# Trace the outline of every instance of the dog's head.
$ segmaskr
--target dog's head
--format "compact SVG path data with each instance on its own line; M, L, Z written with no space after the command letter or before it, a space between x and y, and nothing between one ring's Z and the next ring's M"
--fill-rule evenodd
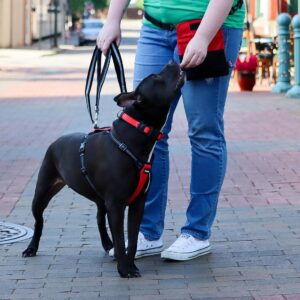
M146 110L156 108L168 108L178 92L183 85L185 80L185 74L175 62L171 62L164 67L160 73L156 74L152 74L145 78L141 82L134 91L127 93L122 93L114 98L118 105L122 107L128 107L134 105L140 109L144 108Z

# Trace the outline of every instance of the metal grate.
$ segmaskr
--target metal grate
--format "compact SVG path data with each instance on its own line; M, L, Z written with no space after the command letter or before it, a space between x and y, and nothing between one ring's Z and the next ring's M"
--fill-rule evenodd
M33 233L32 229L28 228L27 227L11 223L4 222L0 222L0 245L5 244L14 243L22 240L27 239L32 237Z

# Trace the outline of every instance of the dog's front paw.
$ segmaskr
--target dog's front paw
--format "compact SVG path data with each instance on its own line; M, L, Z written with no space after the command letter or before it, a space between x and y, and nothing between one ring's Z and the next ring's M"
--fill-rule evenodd
M119 270L120 277L125 278L136 278L141 277L141 276L140 272L135 270L136 271L120 272Z
M141 277L141 275L138 268L134 265L133 265L129 267L122 266L118 266L118 271L121 277L124 278L134 278Z
M103 245L102 245L106 253L110 253L108 252L113 248L113 244L110 240L104 243L103 241Z
M36 256L37 250L37 249L30 247L28 247L24 252L23 250L22 256L25 257L31 257Z
M129 270L130 278L138 277L142 277L141 276L139 269L134 265L132 266L130 266Z

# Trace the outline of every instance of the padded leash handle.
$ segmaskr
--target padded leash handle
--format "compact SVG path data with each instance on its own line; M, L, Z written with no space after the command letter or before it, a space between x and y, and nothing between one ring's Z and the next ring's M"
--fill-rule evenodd
M85 88L85 93L86 103L89 115L92 122L94 126L94 128L98 128L99 104L101 91L109 68L111 57L113 58L114 65L121 93L127 92L125 76L123 64L121 56L117 46L114 41L109 49L106 57L104 63L102 71L101 68L101 61L102 51L96 46L94 50L88 71ZM94 78L94 74L97 66L97 86L95 106L95 114L94 119L92 114L90 93Z

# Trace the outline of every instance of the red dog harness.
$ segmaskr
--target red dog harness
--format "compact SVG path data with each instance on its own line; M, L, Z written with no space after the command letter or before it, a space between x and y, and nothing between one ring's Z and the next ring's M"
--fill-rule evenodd
M150 182L150 177L152 164L151 163L151 159L150 157L149 161L143 164L140 170L139 182L134 192L130 197L128 203L130 204L134 202L136 198L140 195L142 191L146 192L149 186ZM151 136L157 140L159 140L163 138L163 133L162 133L154 128L146 125L136 120L124 112L120 113L120 118L127 123L133 126L144 133L145 134L149 136Z
M128 149L127 145L119 141L112 133L110 127L104 127L102 128L97 128L92 132L85 136L80 146L80 155L81 171L84 176L89 184L93 189L97 195L101 197L95 186L92 181L88 175L85 165L84 154L88 136L95 133L104 132L109 133L113 142L117 145L120 150L124 152L132 158L140 171L139 174L139 180L136 188L132 194L129 198L128 203L129 205L133 203L140 194L146 192L149 186L150 182L150 177L152 164L151 163L151 158L150 156L147 162L143 163ZM119 117L121 119L127 123L133 126L146 135L158 140L163 139L163 134L156 129L136 120L124 112L122 112Z
M152 165L147 163L145 163L140 171L139 177L139 181L137 186L134 192L130 197L128 203L129 205L134 202L136 198L140 195L143 190L145 194L146 190L147 192L150 182L150 174Z

